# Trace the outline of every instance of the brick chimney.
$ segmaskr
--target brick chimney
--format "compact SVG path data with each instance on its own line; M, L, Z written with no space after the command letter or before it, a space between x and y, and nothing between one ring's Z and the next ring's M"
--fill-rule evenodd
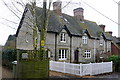
M62 5L62 1L61 1L57 0L59 1L53 2L53 11L58 15L62 15L62 11L61 7Z
M112 33L114 32L110 31L105 32L108 33L112 36Z
M84 18L84 14L83 16L84 12L84 9L80 7L81 8L77 8L73 10L74 14L74 18L75 16L78 20L79 18L81 22Z
M100 27L103 31L104 33L105 31L105 25L101 25L103 24L99 25Z

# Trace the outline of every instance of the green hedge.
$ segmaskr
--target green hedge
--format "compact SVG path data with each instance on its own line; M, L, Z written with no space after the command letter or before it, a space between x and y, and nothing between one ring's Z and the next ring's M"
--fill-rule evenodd
M113 61L113 62L115 69L114 70L118 72L120 72L120 55L113 55L109 57L108 60L109 61Z
M2 58L2 65L9 67L7 68L12 68L12 62L16 60L17 60L17 55L16 57L17 52L16 49L5 49L4 51L3 49Z

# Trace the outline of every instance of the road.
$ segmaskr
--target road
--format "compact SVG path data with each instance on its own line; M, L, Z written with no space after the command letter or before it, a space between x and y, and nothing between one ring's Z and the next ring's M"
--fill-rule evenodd
M97 75L97 76L83 76L83 77L80 77L80 76L69 75L69 74L59 73L59 72L50 71L50 76L51 78L119 78L119 80L120 80L120 73L114 72L114 73L110 73L110 74ZM9 69L7 69L6 67L2 67L2 76L0 76L0 79L2 77L2 78L12 78L12 71L9 70ZM1 68L0 68L1 69ZM0 70L1 71L1 70Z
M12 78L12 71L11 71L5 67L2 67L2 78Z

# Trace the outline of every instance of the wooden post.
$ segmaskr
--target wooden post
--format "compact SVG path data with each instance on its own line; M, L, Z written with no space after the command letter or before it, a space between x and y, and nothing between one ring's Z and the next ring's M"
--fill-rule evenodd
M92 74L92 63L91 62L89 63L90 67L90 72L89 70L91 76Z
M104 69L103 65L104 63L102 61L101 65L102 63L102 71L101 69L102 73L101 71L102 75L104 73L103 70L104 72L103 68Z
M113 72L113 61L111 61L111 72Z
M80 70L79 68L80 72L80 76L82 76L82 63L80 63Z
M63 64L64 64L64 74L65 72L65 60Z

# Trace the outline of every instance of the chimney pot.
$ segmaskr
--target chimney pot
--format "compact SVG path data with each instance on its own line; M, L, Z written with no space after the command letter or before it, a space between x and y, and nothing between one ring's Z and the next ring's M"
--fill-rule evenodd
M103 24L99 25L100 27L103 31L104 33L105 31L105 25L101 25Z
M108 33L112 36L113 31L112 33L112 31L107 31L107 33Z
M84 18L84 14L83 16L84 10L84 9L80 7L81 8L77 8L73 10L74 14L74 17L78 18L78 20L79 18L81 22Z
M53 11L58 15L62 15L62 8L61 10L62 1L59 1L59 0L53 3Z

